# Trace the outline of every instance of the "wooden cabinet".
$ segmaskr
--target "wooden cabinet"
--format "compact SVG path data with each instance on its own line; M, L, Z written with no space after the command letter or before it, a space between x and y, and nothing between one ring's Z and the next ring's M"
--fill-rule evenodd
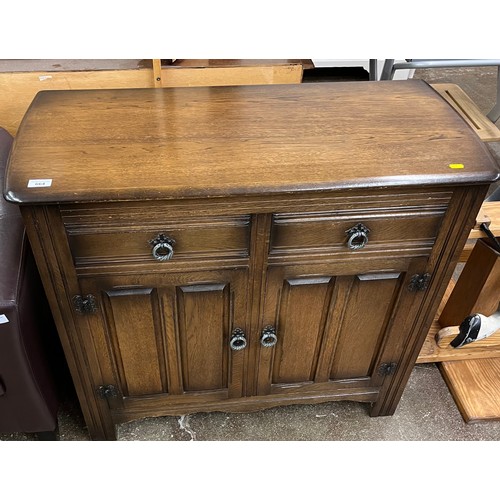
M246 306L248 277L246 270L218 272L195 272L185 275L163 273L153 276L134 275L110 280L88 279L80 280L80 288L98 304L96 313L88 316L89 334L98 347L99 365L108 369L102 384L114 386L119 396L124 398L157 397L169 396L173 399L206 391L211 394L206 398L215 400L242 396L243 366L238 357L230 353L230 335L236 328L247 329Z
M201 399L207 404L242 397L245 386L246 333L249 329L249 268L250 216L205 216L173 218L158 215L161 207L142 204L131 210L125 207L115 210L114 206L66 208L61 210L61 221L76 272L80 301L88 301L91 311L77 312L78 327L92 340L102 375L100 387L113 396L107 398L114 408L147 408L153 402L179 407L186 402L195 402ZM106 219L102 219L102 210L109 211ZM73 301L76 309L81 307Z
M275 325L280 340L273 349L261 347L259 361L259 394L280 394L290 391L306 393L316 389L315 384L322 383L322 389L333 393L348 390L363 394L381 386L385 372L396 359L397 354L391 350L391 343L404 340L405 334L410 331L405 321L409 308L416 308L420 304L422 295L409 291L408 286L412 274L425 269L425 260L416 259L400 262L388 272L382 263L371 267L368 274L352 274L341 264L318 267L305 265L297 266L276 267L269 270L265 297L264 324Z
M339 399L370 403L372 416L393 414L486 190L498 174L491 157L453 110L422 82L380 82L372 83L261 87L40 93L23 121L9 164L5 196L20 205L92 438L115 438L115 424L148 416L179 415L199 411L250 411L278 405L321 402ZM463 162L464 169L451 169L449 164Z

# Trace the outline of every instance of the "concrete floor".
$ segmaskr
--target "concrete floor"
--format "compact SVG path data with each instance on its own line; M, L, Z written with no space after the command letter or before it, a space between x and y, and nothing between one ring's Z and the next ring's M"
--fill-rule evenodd
M420 364L415 366L394 416L373 418L368 415L368 404L352 402L335 402L312 405L297 405L247 413L201 413L179 417L147 418L119 425L117 429L118 440L123 441L493 441L500 440L500 422L481 422L470 424L464 422L436 364ZM73 397L69 397L61 406L59 414L59 440L64 441L88 441L89 437L78 405ZM35 441L35 436L28 434L0 434L0 441Z
M203 413L180 417L149 418L120 425L117 430L119 441L355 441L500 441L500 422L484 422L465 424L435 363L415 366L396 412L392 417L369 418L367 404L348 402L325 403L316 405L297 405L243 414L213 413ZM476 103L485 114L493 107L496 89L496 69L490 68L418 70L413 77L424 79L430 83L437 82L457 83ZM70 395L62 405L59 414L59 440L64 441L85 441L89 439L76 398ZM34 436L27 434L0 434L0 441L24 441L35 440ZM500 143L490 144L489 148L500 162Z

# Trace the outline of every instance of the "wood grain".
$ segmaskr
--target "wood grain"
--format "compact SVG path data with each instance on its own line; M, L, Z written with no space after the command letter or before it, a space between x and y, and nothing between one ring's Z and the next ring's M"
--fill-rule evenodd
M478 240L439 318L440 327L455 326L461 324L464 318L474 313L480 313L488 316L494 313L498 308L500 300L500 254L482 240Z
M113 424L139 417L216 410L242 411L284 404L309 403L345 399L372 403L371 416L393 414L489 184L498 174L479 139L443 100L422 82L365 82L350 85L268 86L46 93L38 97L17 137L7 190L21 205L66 351L93 439L114 438ZM182 256L194 249L193 259L180 259L167 268L126 257L138 251L136 235L145 236L149 229L162 227L171 224L180 242L186 234ZM364 218L377 221L373 241L381 247L368 253L335 249L341 236L327 234L332 221L362 222ZM96 295L98 312L85 317L72 307L73 295ZM24 181L40 167L53 182L49 190L30 190ZM229 351L229 334L236 327L244 329L248 342L246 350ZM263 326L277 325L278 345L268 349L259 343ZM408 287L413 275L430 274L428 289L417 292ZM462 172L449 169L450 156L458 154L468 159ZM101 385L113 385L118 395L106 401L100 395ZM277 220L285 221L292 233L279 236ZM246 251L237 257L223 251L228 248ZM384 363L395 367L391 374L379 369ZM101 260L95 267L84 258Z
M229 297L229 286L225 284L199 286L186 286L180 287L179 294L179 332L181 343L181 358L184 386L185 391L195 391L219 389L227 387L227 366L229 351L229 333L228 328L231 320L228 316L229 309L227 305Z
M161 70L161 86L165 88L172 87L226 86L245 85L288 84L297 84L301 83L303 74L303 68L301 64L278 65L268 65L256 64L255 66L203 67L199 68L182 66L178 67L163 67Z
M496 346L493 343L497 337L495 336L491 343L484 344L483 341L476 342L460 348L454 348L446 344L445 340L438 345L436 338L442 329L439 324L438 320L443 308L446 304L456 282L452 279L449 283L445 293L437 310L436 316L429 330L416 361L418 363L438 363L444 361L464 360L500 357L500 345ZM448 327L453 329L458 332L458 326Z
M478 135L485 142L500 140L500 130L481 112L477 106L469 97L458 85L447 83L430 85L453 107L459 112L464 119Z
M421 81L393 81L385 82L324 83L303 85L81 91L77 92L40 92L25 117L11 155L6 177L5 193L8 199L22 203L210 197L328 191L349 188L455 184L470 182L490 183L498 178L498 170L490 154L472 131L442 98ZM28 180L41 178L53 180L49 189L27 188ZM449 168L450 163L462 163L466 168L457 170ZM66 175L70 164L71 176Z
M0 72L0 105L2 119L1 126L15 136L26 112L38 92L49 90L103 89L134 88L144 88L153 87L153 75L151 69L143 68L144 69L87 71L7 72Z
M161 60L159 59L152 59L153 76L153 82L154 87L162 87L162 79L161 64Z
M483 203L476 219L476 223L469 236L470 239L485 238L486 236L484 232L480 230L480 226L483 222L487 223L488 227L493 234L500 237L500 202L496 201L497 202L485 202Z
M47 90L106 89L131 88L142 88L202 85L271 84L301 83L303 69L313 67L311 60L258 60L248 59L244 60L176 59L173 65L162 67L159 59L140 61L139 66L135 63L124 69L111 69L104 67L88 65L78 70L65 69L61 70L48 65L47 70L25 71L15 71L13 64L7 64L8 71L0 71L0 94L1 126L15 136L23 118L37 92ZM164 73L167 81L162 81Z
M440 364L441 372L459 409L462 416L467 423L485 420L500 420L500 358L483 359L462 361L448 361Z
M249 216L176 219L165 217L164 213L159 211L141 219L125 209L117 220L110 214L105 221L94 212L94 221L87 217L85 224L65 219L65 224L72 253L77 267L96 267L113 263L123 264L137 262L156 263L152 253L153 244L149 243L162 233L175 241L173 245L174 253L171 261L159 263L159 270L163 270L179 261L209 258L240 258L248 257L249 234Z
M486 238L485 232L480 229L481 224L485 223L493 234L497 237L500 237L500 202L496 201L494 202L484 202L481 207L481 209L477 216L475 225L471 231L468 239L460 257L460 262L467 262L478 238Z
M107 294L110 305L108 309L109 315L108 323L111 330L111 338L115 344L115 352L119 353L119 360L123 391L125 396L137 396L165 392L169 392L162 380L160 367L166 365L165 361L161 355L164 349L157 347L156 337L158 328L154 321L151 289L131 289L133 290L109 291Z
M275 348L275 361L273 365L272 383L290 383L305 382L314 380L324 325L323 311L328 307L327 299L331 277L323 278L288 279L282 284L281 297L276 325L278 329L279 341Z
M168 87L215 86L248 85L277 84L296 84L301 83L304 69L313 67L312 61L308 60L278 59L176 59L171 63L163 66L161 70L161 86Z
M393 414L404 389L405 384L417 359L443 296L450 281L461 251L474 222L487 190L486 186L478 186L462 189L457 187L443 222L444 227L448 227L447 231L442 230L438 236L432 253L427 263L427 269L432 269L431 290L426 293L422 303L409 306L400 303L398 307L408 310L407 324L400 326L407 334L404 346L402 355L399 359L400 368L381 390L380 397L369 413L373 416ZM409 270L410 275L414 275L415 270Z
M416 361L416 363L438 363L446 361L454 361L500 357L500 345L483 344L479 341L460 348L455 348L446 345L439 347L436 342L435 337L441 329L436 319L432 324L430 329Z
M287 393L236 399L227 399L226 393L214 391L210 400L206 399L200 400L199 394L177 398L159 398L151 400L147 406L136 399L127 399L123 408L112 411L113 421L119 423L146 417L169 415L183 415L196 412L225 411L239 413L249 411L255 411L277 406L301 404L313 404L339 400L346 400L370 403L376 400L378 395L378 389L371 387L351 387L347 384L330 385L327 391L322 384L318 388L314 389L306 396L302 393Z
M383 337L386 332L397 295L401 286L400 273L385 274L381 273L374 279L369 276L365 279L361 276L354 277L340 330L338 340L333 359L330 377L333 380L356 378L368 376L378 368L373 366L380 348ZM376 294L377 300L372 300Z
M377 251L385 248L389 248L394 251L411 246L427 247L430 252L439 229L445 212L446 206L431 208L427 211L421 207L411 209L373 210L369 215L361 209L341 214L337 212L329 212L275 215L273 221L273 231L271 249L272 255L304 253L320 253L326 249L330 252L343 250L346 254L351 253L347 246L347 241L349 237L346 232L361 222L369 229L368 242L363 252Z

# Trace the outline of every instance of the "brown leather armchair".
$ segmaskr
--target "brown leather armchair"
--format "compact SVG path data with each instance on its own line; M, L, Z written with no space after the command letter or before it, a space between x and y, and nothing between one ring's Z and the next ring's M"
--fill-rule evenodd
M59 399L59 386L56 382L57 374L54 368L60 369L63 357L44 293L27 238L18 206L7 202L0 195L0 433L36 433L40 439L55 439L57 435L57 414ZM6 163L13 139L5 130L0 128L0 184L3 188Z

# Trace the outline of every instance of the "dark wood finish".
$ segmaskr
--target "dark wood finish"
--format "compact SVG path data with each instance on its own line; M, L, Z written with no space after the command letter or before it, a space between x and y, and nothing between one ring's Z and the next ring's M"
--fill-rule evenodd
M408 288L409 272L425 266L425 259L418 258L390 263L386 260L369 262L371 272L367 273L358 264L352 265L342 262L325 265L276 266L269 269L263 324L271 324L276 326L278 341L275 347L260 347L258 394L279 394L293 386L297 392L300 387L304 395L315 389L312 382L328 385L348 384L351 388L367 386L377 387L382 384L383 379L378 370L383 362L392 362L394 354L390 351L391 335L396 336L403 343L407 331L401 327L409 311L404 307L399 307L399 302L411 307L417 307L424 294L411 293ZM363 274L349 275L359 269Z
M439 305L454 271L462 249L467 239L471 227L473 227L476 215L487 192L487 188L483 186L471 186L467 188L458 188L451 201L442 225L447 231L442 230L438 236L432 253L427 263L426 270L432 277L422 302L418 309L411 308L408 304L400 304L400 307L406 308L407 312L406 322L400 326L409 332L405 345L399 344L400 354L399 369L391 379L391 383L385 386L378 400L371 409L371 416L390 415L394 412L404 389L404 385L408 379Z
M16 169L7 173L6 196L13 201L42 203L79 201L188 198L292 192L312 192L378 186L425 185L468 182L493 182L497 176L494 163L485 146L456 112L422 81L358 82L278 86L270 90L268 86L222 87L80 91L39 92L19 129L11 160ZM52 179L51 189L26 189L28 180L41 178ZM452 163L464 164L464 170L449 168ZM71 164L71 176L65 175Z
M80 280L80 287L100 299L102 313L93 317L89 333L100 347L98 351L101 367L107 367L107 378L102 382L117 387L122 397L130 400L135 397L148 396L150 401L155 396L164 394L175 395L190 394L201 391L222 391L228 397L238 397L242 395L242 358L246 357L246 351L232 353L229 348L230 334L235 327L248 331L245 314L247 298L247 273L244 269L239 271L222 271L181 274L164 272L149 276L136 275L110 278L85 278Z
M73 213L79 210L71 210L71 216L62 213L76 267L93 267L114 262L121 264L151 261L152 246L149 242L162 233L173 239L175 260L197 260L205 258L213 258L248 257L249 233L249 216L233 217L212 217L209 222L204 218L168 219L161 211L155 212L146 206L143 210L145 215L127 212L128 217L124 217L123 210L118 214L108 214L105 222L98 211L94 211L91 216L87 213L83 223L74 221L78 216Z
M431 207L426 211L420 207L403 210L391 207L395 211L388 216L387 207L369 214L360 210L346 210L309 214L276 214L273 220L274 227L270 253L278 255L311 252L336 252L351 253L345 244L348 238L347 231L354 226L362 218L366 227L370 230L368 234L369 240L365 250L379 251L386 248L394 250L411 246L427 247L429 252L433 245L435 237L439 230L446 207Z
M25 118L9 163L5 195L20 205L89 429L93 439L114 439L116 423L147 416L176 415L197 411L250 411L283 404L311 403L341 399L372 403L371 415L393 414L490 182L499 176L491 157L475 136L440 97L421 81L350 84L135 91L57 92L39 95ZM152 256L150 241L162 233L175 239L173 259L159 262ZM361 250L348 250L346 230L359 223L370 228L369 243ZM75 311L72 297L94 295L97 311L88 315ZM270 325L276 329L277 344L270 348L260 344L261 331ZM233 330L242 329L248 346L240 351L229 348ZM431 275L426 290L412 291L408 286L415 275ZM27 188L28 179L52 178L50 188ZM454 170L448 164L461 162L465 168Z

